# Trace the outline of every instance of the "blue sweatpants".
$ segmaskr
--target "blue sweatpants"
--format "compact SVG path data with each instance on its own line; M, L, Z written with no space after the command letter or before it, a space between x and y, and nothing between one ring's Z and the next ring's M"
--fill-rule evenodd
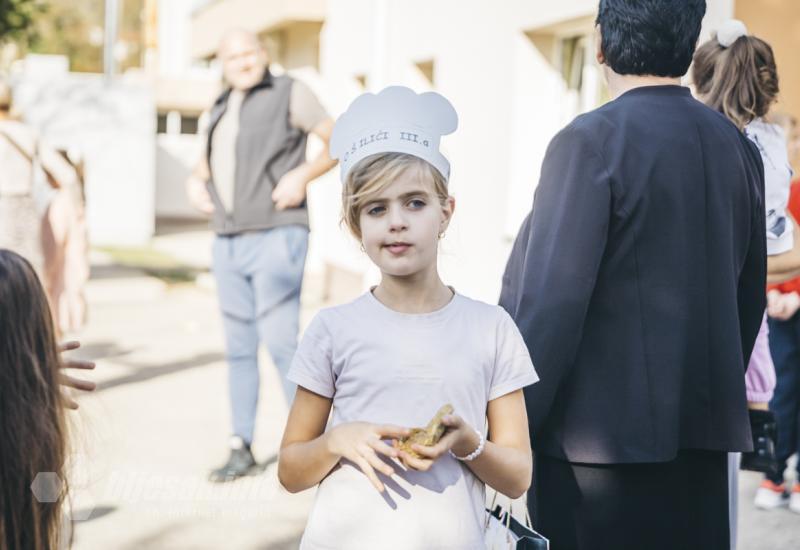
M216 236L213 245L213 271L216 278L219 303L222 313L226 344L226 356L229 367L229 394L234 435L238 435L248 443L252 443L259 393L259 368L257 358L259 343L265 344L280 375L283 391L287 401L291 403L296 388L286 378L297 344L301 287L308 242L308 230L305 226L292 225L228 236Z
M777 484L783 483L784 470L790 457L796 453L800 453L800 312L785 322L769 318L769 339L770 349L775 366L777 381L774 394L769 406L775 415L778 430L776 452L779 463L779 473L768 477ZM800 461L798 461L798 474L800 482Z

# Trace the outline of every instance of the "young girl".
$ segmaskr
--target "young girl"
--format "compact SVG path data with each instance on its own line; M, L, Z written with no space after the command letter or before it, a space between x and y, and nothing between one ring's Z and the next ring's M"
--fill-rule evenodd
M792 455L800 455L800 316L800 277L778 285L772 285L768 293L769 335L770 352L774 362L777 380L774 395L768 406L774 412L778 430L776 452L779 465L777 472L767 476L757 493L757 504L766 509L773 509L788 502L789 509L800 515L800 462L795 466L795 480L790 494L784 479L784 472ZM796 220L800 214L800 179L792 184L789 207Z
M14 252L0 249L0 549L51 550L68 546L70 537L64 528L62 508L66 500L66 487L54 484L51 477L36 476L40 473L54 473L60 481L65 479L65 460L67 453L67 435L65 408L75 409L79 405L61 392L60 385L91 391L95 384L66 376L61 369L68 368L92 369L93 363L70 361L62 362L58 351L78 348L78 343L65 344L60 350L55 340L53 321L45 293L30 263Z
M289 376L298 386L281 447L278 473L282 484L292 493L320 485L301 545L303 549L418 548L464 549L483 548L484 483L513 498L522 495L530 485L532 465L527 419L522 388L538 380L520 332L503 309L466 298L442 282L437 271L438 242L447 228L456 204L446 188L450 165L438 149L439 137L456 130L457 114L444 97L434 93L418 95L404 87L390 87L377 94L363 94L336 123L330 148L342 165L344 221L383 275L380 284L349 304L322 310L310 324L297 351ZM433 446L412 446L418 457L398 448L396 441L409 434L409 427L424 427L442 405L451 404L455 414L444 417L445 435Z
M739 21L731 20L721 26L715 37L698 48L693 59L692 78L700 99L726 116L743 131L759 149L763 161L765 181L765 205L767 233L768 273L776 273L784 255L792 257L794 224L787 212L792 173L787 154L786 138L781 127L765 119L779 92L779 79L772 49L768 43L747 33L746 27ZM775 388L775 369L770 352L766 314L752 353L746 374L747 397L751 409L766 410ZM785 487L766 478L756 496L756 505L760 507L775 507L782 497ZM736 496L736 469L731 470L731 524L735 526Z
M781 284L771 286L768 295L768 307L770 336L769 343L776 370L777 380L774 395L768 406L774 412L778 429L776 453L779 464L779 472L766 478L768 482L758 491L763 496L761 502L768 507L772 504L785 505L787 494L783 473L792 454L800 456L800 313L800 276ZM789 157L796 159L800 146L797 123L793 117L775 116L773 120L784 127L785 133L790 136ZM788 502L789 509L800 515L800 461L795 466L795 481ZM790 212L796 220L800 215L800 178L792 183L789 205ZM776 487L771 493L766 491ZM775 498L774 493L780 498Z

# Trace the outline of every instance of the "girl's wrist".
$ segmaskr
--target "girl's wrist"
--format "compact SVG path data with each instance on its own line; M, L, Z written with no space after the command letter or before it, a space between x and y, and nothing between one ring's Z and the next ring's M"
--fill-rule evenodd
M341 456L336 447L335 438L339 429L339 425L324 432L322 436L323 441L325 450L331 455L338 457L342 457Z
M461 436L451 449L452 453L457 456L466 456L475 451L480 446L480 437L477 431L468 425L464 425L462 429L463 432Z

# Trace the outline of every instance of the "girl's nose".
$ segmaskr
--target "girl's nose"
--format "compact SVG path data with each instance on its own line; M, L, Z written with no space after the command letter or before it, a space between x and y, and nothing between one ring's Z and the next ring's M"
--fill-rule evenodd
M407 229L408 224L404 214L401 208L389 208L389 217L390 231L393 232L403 231L403 230Z

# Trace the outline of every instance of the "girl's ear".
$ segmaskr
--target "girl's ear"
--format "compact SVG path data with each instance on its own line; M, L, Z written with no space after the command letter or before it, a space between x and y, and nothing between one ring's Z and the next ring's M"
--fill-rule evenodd
M446 230L454 213L455 209L455 198L449 195L445 200L442 205L442 221L440 231L441 234Z

